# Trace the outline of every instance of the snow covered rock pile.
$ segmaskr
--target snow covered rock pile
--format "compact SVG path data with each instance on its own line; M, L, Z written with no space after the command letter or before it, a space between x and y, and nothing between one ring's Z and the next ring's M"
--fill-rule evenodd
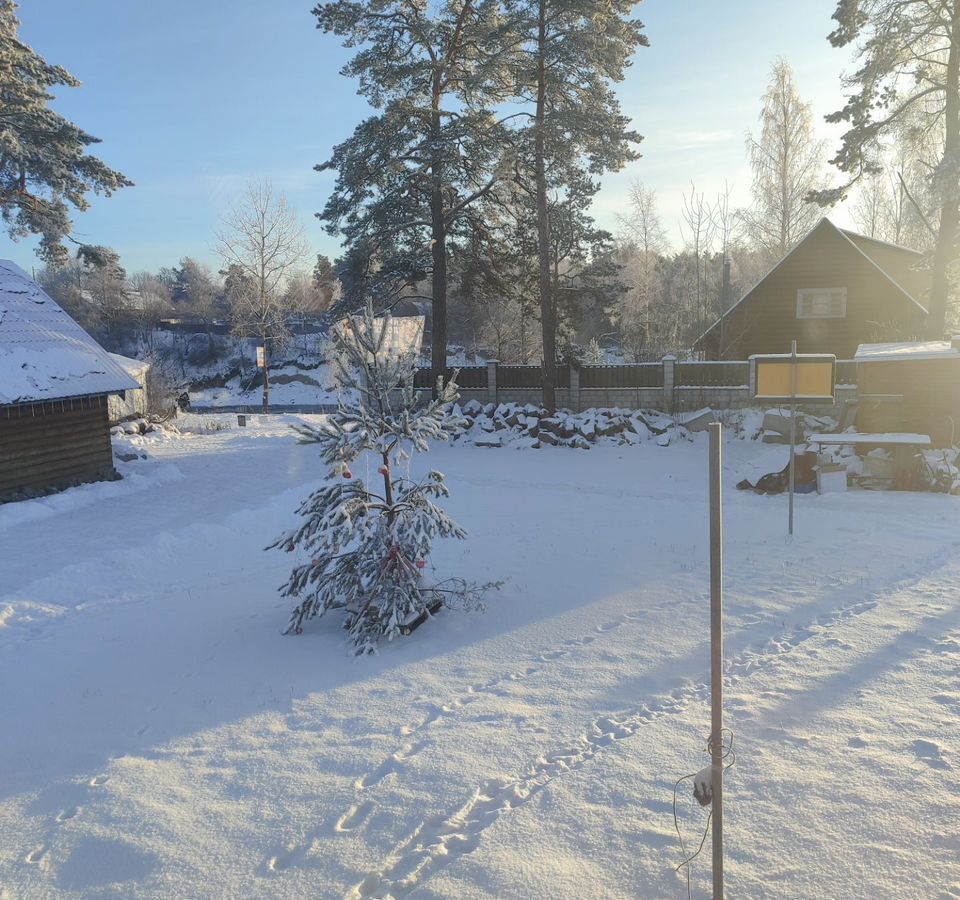
M480 447L540 448L545 445L587 449L598 442L625 445L639 444L653 439L663 447L677 440L690 439L689 432L675 420L657 412L620 409L593 409L574 414L560 409L553 416L534 404L482 404L477 401L470 401L454 408L453 415L463 422L453 439Z
M175 426L159 422L153 422L143 418L138 418L125 421L116 425L111 428L111 435L116 436L121 435L127 435L131 436L142 435L153 433L167 433L178 434L179 432Z
M790 439L791 415L788 407L768 409L763 415L762 430L762 439L764 443L773 443L788 444ZM828 433L834 431L837 426L836 420L827 416L816 416L797 410L797 443L802 442L808 433Z
M147 444L167 441L180 436L179 430L169 423L153 422L142 418L125 421L111 428L111 437L113 442L115 459L125 462L151 458L145 448Z

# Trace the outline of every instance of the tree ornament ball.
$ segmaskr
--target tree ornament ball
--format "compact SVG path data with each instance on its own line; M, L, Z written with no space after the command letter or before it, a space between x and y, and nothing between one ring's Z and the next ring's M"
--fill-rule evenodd
M343 477L346 479L351 479L352 477L352 473L348 470L347 470L343 472Z
M418 569L422 569L425 567L425 563L423 560L419 560L418 562L417 560L416 566Z
M386 466L382 466L378 469L379 473L385 477L389 475L389 470Z

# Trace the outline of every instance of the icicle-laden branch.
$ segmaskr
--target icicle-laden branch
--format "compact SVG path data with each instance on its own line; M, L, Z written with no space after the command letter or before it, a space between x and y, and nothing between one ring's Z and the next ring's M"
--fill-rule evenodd
M280 593L298 600L286 632L301 634L304 622L329 610L344 610L343 624L357 653L372 652L380 640L404 635L442 607L481 608L483 595L500 583L472 584L458 577L434 583L425 570L435 538L465 539L467 533L435 502L450 495L441 472L431 471L419 481L393 474L394 466L414 452L428 452L431 440L447 440L464 422L452 410L458 395L454 378L440 385L435 399L418 406L414 389L415 354L393 344L395 333L391 317L376 318L369 304L365 314L343 321L335 333L342 398L338 411L318 425L294 425L302 442L318 445L322 460L331 467L328 482L305 499L297 511L303 522L266 548L303 551L311 560L295 567ZM382 488L354 478L350 466L363 454L372 454L379 463Z

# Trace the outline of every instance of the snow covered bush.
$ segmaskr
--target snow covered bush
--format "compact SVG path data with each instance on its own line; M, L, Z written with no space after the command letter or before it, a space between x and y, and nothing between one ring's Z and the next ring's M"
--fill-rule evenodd
M302 442L318 444L322 458L331 468L328 483L313 493L298 508L304 522L268 547L304 551L310 560L295 567L281 592L298 600L286 633L301 633L304 621L332 609L345 611L343 623L357 652L371 652L381 638L391 639L410 631L443 606L480 607L483 593L497 584L472 585L457 577L434 583L425 571L434 538L465 538L465 532L435 502L449 494L442 474L434 470L418 481L403 472L411 452L428 452L430 440L446 440L462 423L450 410L458 395L454 381L438 385L437 398L418 406L413 383L416 357L390 347L391 317L375 318L370 307L363 316L351 317L336 330L337 362L342 388L339 410L317 426L295 425ZM366 466L376 465L378 477L370 485L351 470L362 458Z

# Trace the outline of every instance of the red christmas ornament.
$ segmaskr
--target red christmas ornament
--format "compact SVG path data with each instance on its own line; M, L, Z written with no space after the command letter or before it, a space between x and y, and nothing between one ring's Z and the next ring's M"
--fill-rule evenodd
M348 470L347 470L343 472L343 478L348 479L352 478L352 473Z
M295 634L298 635L302 635L303 631L302 627L297 627L295 630Z
M381 466L378 471L381 475L385 476L385 477L389 475L389 469L385 466Z
M423 569L426 563L422 560L418 560L420 561L417 561L416 566L418 569Z

